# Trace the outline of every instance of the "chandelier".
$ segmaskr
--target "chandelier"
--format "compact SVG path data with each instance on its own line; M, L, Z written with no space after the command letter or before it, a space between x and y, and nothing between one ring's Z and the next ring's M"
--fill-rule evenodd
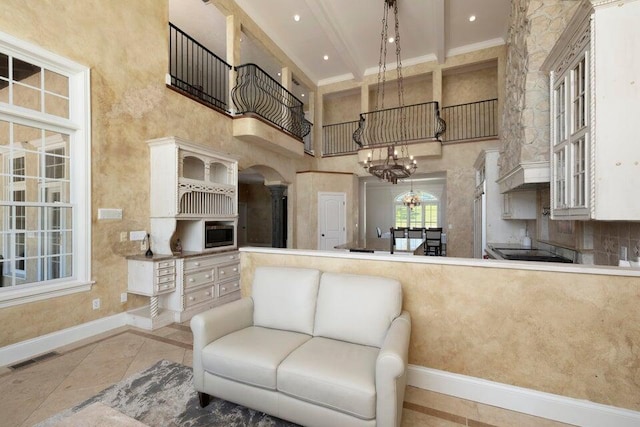
M413 179L411 182L411 187L409 193L406 194L403 198L403 205L404 205L410 208L411 211L415 206L420 206L420 197L416 194L413 191Z
M377 126L383 129L387 126L399 127L400 141L387 146L386 158L384 154L384 148L372 149L363 165L368 172L382 180L397 184L398 180L410 177L417 168L417 162L409 153L407 143L407 122L405 110L399 27L397 0L384 0L384 10L382 25L379 64L376 89L376 98L374 111L384 110L384 103L386 76L386 56L388 43L395 42L398 103L399 114L385 123L385 115L381 114ZM393 39L388 36L389 12L393 9L395 33ZM354 134L354 140L359 140ZM362 122L360 127L358 133L362 127Z

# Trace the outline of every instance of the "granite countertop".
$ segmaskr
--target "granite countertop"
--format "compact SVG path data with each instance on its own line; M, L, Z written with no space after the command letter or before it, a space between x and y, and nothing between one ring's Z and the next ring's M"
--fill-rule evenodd
M184 251L180 253L166 254L155 254L151 257L148 257L143 254L129 255L125 257L127 260L146 261L151 261L151 262L168 260L175 259L182 259L205 255L214 255L237 251L237 249L231 249L212 252L200 252Z

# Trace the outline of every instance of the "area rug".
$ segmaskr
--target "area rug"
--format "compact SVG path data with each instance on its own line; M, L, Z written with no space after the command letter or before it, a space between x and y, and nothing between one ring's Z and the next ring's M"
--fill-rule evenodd
M40 423L37 427L49 427L65 425L74 425L74 416L91 405L98 406L105 405L148 426L179 427L217 426L232 427L248 426L265 427L293 427L297 425L218 398L212 398L211 403L204 408L199 406L197 394L193 387L192 368L169 361L163 360L153 366L118 383L104 390L95 396L70 409L64 411Z

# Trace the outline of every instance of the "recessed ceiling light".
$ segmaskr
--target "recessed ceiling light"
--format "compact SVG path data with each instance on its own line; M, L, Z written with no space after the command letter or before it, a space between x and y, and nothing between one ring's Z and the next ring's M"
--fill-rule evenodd
M325 61L329 59L329 56L328 55L324 55L323 59L325 60Z
M305 97L305 94L303 93L302 92L301 97Z
M281 72L278 72L277 75L280 76L281 76Z
M296 14L297 15L293 15L295 16L293 17L296 22L300 21L300 15Z
M471 22L474 22L476 20L476 16L475 15L471 15L469 18L470 23Z
M394 37L389 37L388 40L389 43L394 43L395 39Z

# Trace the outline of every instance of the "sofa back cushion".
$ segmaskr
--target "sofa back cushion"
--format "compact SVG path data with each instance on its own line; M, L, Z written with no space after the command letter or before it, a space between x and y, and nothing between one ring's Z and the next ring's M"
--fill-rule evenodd
M315 320L314 336L320 336L370 346L381 347L391 322L401 313L402 305L402 289L400 284L397 280L388 278L358 275L331 273L324 273L321 278Z
M313 333L314 321L320 274L320 270L285 267L258 267L255 272L252 287L252 297L254 301L254 325L270 328L293 331L311 335Z

